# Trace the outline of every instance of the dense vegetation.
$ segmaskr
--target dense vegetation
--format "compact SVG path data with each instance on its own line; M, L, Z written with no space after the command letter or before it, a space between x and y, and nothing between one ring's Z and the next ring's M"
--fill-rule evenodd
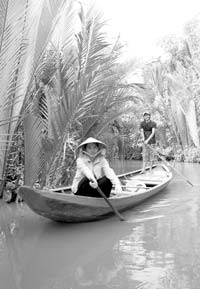
M161 44L165 49L167 57L152 60L148 63L142 63L135 59L127 63L122 61L123 45L119 38L115 39L111 38L106 31L105 21L100 11L93 7L86 7L78 1L64 0L42 0L38 1L30 0L3 0L0 4L0 96L1 100L0 129L0 174L2 189L7 185L7 190L13 190L22 182L28 185L33 185L53 187L70 183L73 173L76 145L87 136L94 136L100 138L108 144L108 158L141 159L141 147L138 126L144 110L151 110L152 118L158 123L157 138L159 152L163 155L181 161L200 162L200 113L199 81L200 73L200 21L198 17L185 26L185 36L181 40L174 35L164 39ZM137 81L131 76L139 69L142 80Z

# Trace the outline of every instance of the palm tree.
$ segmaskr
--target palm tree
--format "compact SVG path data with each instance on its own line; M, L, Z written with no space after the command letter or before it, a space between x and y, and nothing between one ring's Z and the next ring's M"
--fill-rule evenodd
M179 131L182 131L182 139L184 145L190 145L192 141L192 143L195 147L200 148L200 142L198 132L197 120L196 107L196 101L195 97L196 91L199 86L198 81L199 76L194 66L192 56L188 44L185 40L183 47L180 51L178 51L176 56L171 56L175 59L173 61L175 65L174 70L168 75L170 90L171 97L173 105L174 114L176 115L177 126L179 127Z
M55 28L56 21L60 16L59 12L64 5L63 1L52 0L50 1L42 0L36 2L32 0L15 1L7 0L1 1L0 8L1 17L0 30L1 33L0 38L0 83L1 87L0 96L1 101L0 132L0 175L1 179L5 179L5 174L9 152L15 130L19 122L23 104L29 93L34 85L34 81L40 64L40 60L50 37ZM47 25L43 22L51 23L51 25Z
M199 140L197 124L196 106L198 103L198 96L199 86L198 82L199 77L198 60L198 36L199 30L195 21L186 26L187 37L183 38L173 37L166 38L164 47L170 56L168 63L168 71L166 74L168 85L169 98L170 98L172 115L178 136L183 149L186 146L193 144L195 147L199 147Z
M57 184L60 174L59 169L68 150L73 157L74 144L92 132L97 135L105 128L108 123L123 112L118 108L129 96L129 88L120 86L121 77L115 71L121 46L118 40L113 44L108 41L103 31L104 23L99 13L92 8L85 12L80 4L74 1L44 0L36 2L32 0L20 1L20 9L15 9L17 5L5 0L5 8L8 3L8 11L4 9L5 26L2 30L1 60L0 73L3 77L1 81L2 89L0 95L2 100L0 125L1 143L0 151L2 160L0 169L1 177L4 179L8 155L13 135L19 123L23 122L25 150L24 156L25 162L25 183L32 186L36 181L40 182L41 186ZM3 136L6 136L6 142L3 142Z

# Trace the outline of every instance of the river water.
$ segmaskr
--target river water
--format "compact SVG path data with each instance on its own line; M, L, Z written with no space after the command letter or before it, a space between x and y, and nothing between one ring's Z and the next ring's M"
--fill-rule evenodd
M174 168L195 186L190 185L180 174L174 173L174 178L167 188L161 193L135 208L123 213L127 221L121 222L114 216L108 219L96 222L77 224L58 224L32 213L24 204L5 204L0 201L0 289L116 289L198 289L200 285L200 172L200 164L183 164L177 163ZM140 167L141 163L132 161L124 163L115 162L113 166L117 172L122 172Z

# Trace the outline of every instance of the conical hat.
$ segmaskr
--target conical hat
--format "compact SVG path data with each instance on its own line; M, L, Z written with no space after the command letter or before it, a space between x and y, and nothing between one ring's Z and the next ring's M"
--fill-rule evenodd
M77 148L78 149L87 144L92 143L96 143L102 145L105 149L106 145L106 144L92 137L90 137L88 138L80 144Z

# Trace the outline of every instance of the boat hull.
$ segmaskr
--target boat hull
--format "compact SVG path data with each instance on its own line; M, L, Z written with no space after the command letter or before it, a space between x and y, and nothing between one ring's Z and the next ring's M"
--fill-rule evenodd
M76 196L70 193L70 188L65 188L65 192L59 189L55 190L39 190L26 186L19 187L19 194L30 208L34 212L42 216L58 222L85 222L98 220L109 216L114 213L112 209L108 205L103 198L94 198L90 197ZM110 197L109 200L118 211L123 211L131 208L162 191L168 184L171 180L172 176L171 172L164 166L162 166L162 174L163 172L167 175L161 179L158 173L154 175L154 180L152 180L151 176L143 175L139 175L135 172L118 176L123 181L134 182L146 178L146 184L150 185L150 187L135 189L127 186L127 189L120 195Z

